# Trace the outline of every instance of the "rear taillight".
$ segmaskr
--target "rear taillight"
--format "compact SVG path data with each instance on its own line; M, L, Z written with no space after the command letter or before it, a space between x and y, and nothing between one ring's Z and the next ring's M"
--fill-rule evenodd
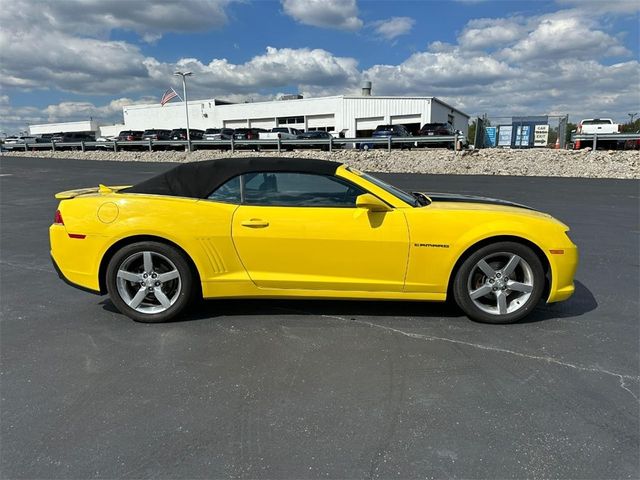
M64 225L64 222L60 211L58 210L56 210L54 217L54 224L63 225Z

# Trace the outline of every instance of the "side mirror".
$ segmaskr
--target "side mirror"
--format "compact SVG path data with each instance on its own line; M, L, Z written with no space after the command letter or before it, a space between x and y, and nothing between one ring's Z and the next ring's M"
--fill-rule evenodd
M384 212L392 210L392 208L380 199L371 194L361 194L356 199L356 207L366 209L373 212Z

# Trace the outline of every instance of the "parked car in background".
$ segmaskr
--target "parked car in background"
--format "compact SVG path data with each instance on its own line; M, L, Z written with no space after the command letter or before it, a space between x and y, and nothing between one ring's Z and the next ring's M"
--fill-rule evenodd
M203 140L213 141L220 140L230 140L234 135L234 130L229 128L210 128L205 130L203 137Z
M170 140L187 140L187 131L184 127L179 129L173 129L170 133ZM189 129L190 140L203 140L204 131L197 129Z
M62 132L51 135L51 142L56 144L65 143L95 142L95 134L90 132ZM82 148L76 145L72 146L60 146L56 145L56 150L66 150L64 149L77 150Z
M126 130L120 132L116 139L118 142L131 141L138 141L142 140L143 131L131 130Z
M640 139L635 139L631 140L626 140L624 143L624 147L622 147L626 150L640 150ZM639 130L635 132L636 134L640 135L640 130Z
M117 136L112 136L108 137L103 136L96 138L96 144L95 149L102 150L113 150L113 144L110 142L114 142L116 140Z
M297 148L319 148L322 150L329 150L329 142L333 137L329 132L321 131L306 131L298 135L298 139L305 140L314 140L318 142L317 144L303 144L297 145ZM332 147L336 148L337 146Z
M577 130L577 134L607 134L620 133L620 125L614 123L612 119L597 119L582 119L578 125Z
M234 130L234 134L233 136L234 140L258 140L261 134L267 132L267 129L257 128L238 128ZM260 150L260 147L256 145L257 146L240 145L236 144L235 147L237 149L250 148L256 151Z
M577 135L595 135L616 134L620 133L621 126L619 124L615 124L612 119L606 118L591 118L581 120L576 131ZM613 149L617 149L619 146L617 140L596 140L596 148ZM574 149L580 149L594 146L593 145L593 140L581 140L579 139L574 142Z
M142 140L147 140L151 139L153 141L158 141L170 140L171 130L165 129L148 129L143 132L142 136Z
M404 125L378 125L372 134L372 138L399 138L412 137L411 133ZM359 149L368 150L372 148L387 148L387 144L376 144L367 142L357 144ZM408 143L394 144L393 143L392 148L410 149L415 144L407 142Z
M43 134L38 137L36 137L36 143L51 143L52 141L53 134Z
M418 131L418 136L422 137L435 136L453 136L456 132L450 124L446 123L427 123ZM418 142L417 146L424 147L440 147L453 148L453 142L449 141L443 142Z
M236 128L234 132L233 138L237 140L257 140L260 138L260 134L267 132L267 129L257 128Z
M267 132L260 133L259 138L262 140L276 140L274 139L288 140L297 139L302 133L301 131L295 128L291 127L276 127Z
M33 144L37 143L37 137L33 136L9 136L4 141L4 148L7 150L11 150L18 149L22 150L25 148L25 144Z

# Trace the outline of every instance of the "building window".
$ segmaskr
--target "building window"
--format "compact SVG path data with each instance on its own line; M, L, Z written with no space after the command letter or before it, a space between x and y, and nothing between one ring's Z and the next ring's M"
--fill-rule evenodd
M317 127L309 128L308 131L319 131L330 132L335 131L335 127L333 126L328 126L326 127Z
M448 123L452 126L454 126L454 116L451 114L449 114L448 117Z
M278 117L277 120L278 125L300 124L304 124L304 116L295 116L293 117Z

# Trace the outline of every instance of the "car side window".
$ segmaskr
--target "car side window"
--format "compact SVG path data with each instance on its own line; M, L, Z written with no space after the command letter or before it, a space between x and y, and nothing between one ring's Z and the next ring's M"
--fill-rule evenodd
M249 205L304 207L355 207L356 197L366 192L358 187L347 182L330 176L312 174L280 172L262 172L243 175L244 186L243 193L243 203Z
M214 201L223 203L240 204L241 202L241 197L240 176L236 176L226 182L209 195L207 199Z

